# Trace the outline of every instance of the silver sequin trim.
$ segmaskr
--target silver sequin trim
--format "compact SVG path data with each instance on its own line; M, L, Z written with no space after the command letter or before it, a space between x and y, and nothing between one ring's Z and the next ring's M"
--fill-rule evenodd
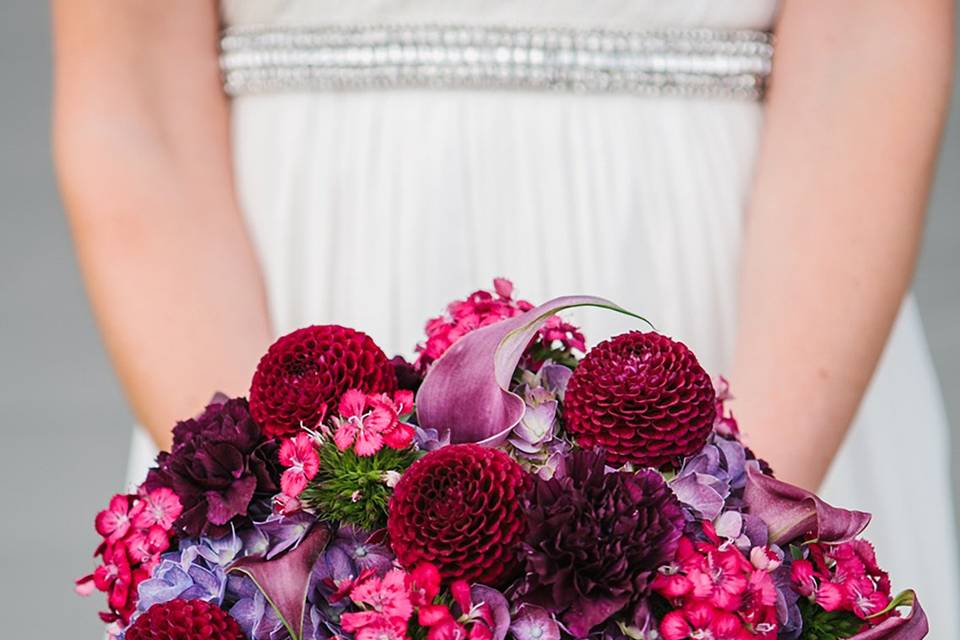
M227 94L234 95L280 91L397 88L406 87L621 92L656 95L713 96L761 99L774 52L771 37L767 32L750 31L690 30L630 31L533 28L434 26L332 26L311 28L232 28L223 32L221 62Z

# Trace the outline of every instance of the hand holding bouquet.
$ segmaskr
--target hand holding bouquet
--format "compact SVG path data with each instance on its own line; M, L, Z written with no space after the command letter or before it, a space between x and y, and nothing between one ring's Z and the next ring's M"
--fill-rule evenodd
M559 298L537 307L513 297L511 283L497 279L494 292L481 291L449 305L447 315L431 320L416 363L388 359L369 336L340 326L307 327L280 338L258 364L248 399L217 396L200 416L176 424L173 443L134 494L115 496L96 519L101 565L77 583L79 592L106 591L111 634L124 639L427 640L694 639L913 640L926 636L926 619L912 591L895 596L870 544L859 538L870 515L829 506L812 494L775 479L770 468L741 443L724 380L712 381L686 346L654 332L630 331L587 350L583 334L555 314L569 307L596 306L624 312L609 301L590 297Z

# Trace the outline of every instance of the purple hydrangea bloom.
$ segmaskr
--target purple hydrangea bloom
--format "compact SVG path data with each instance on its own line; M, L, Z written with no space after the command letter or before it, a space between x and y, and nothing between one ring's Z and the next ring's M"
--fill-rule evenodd
M742 507L743 490L746 483L747 468L761 469L758 460L748 458L746 449L737 441L714 434L700 452L685 459L678 475L670 481L670 487L691 514L699 519L714 520L726 509Z
M313 586L308 599L310 603L322 609L332 606L334 610L340 610L339 602L330 603L332 596L344 585L348 585L363 573L371 571L382 577L392 566L394 557L387 547L376 540L376 537L352 526L343 526L337 532L314 566L311 581Z
M234 533L216 539L202 538L198 540L184 539L179 542L179 562L184 569L201 559L205 561L207 566L225 568L238 558L248 554L245 548L241 537Z
M228 598L226 568L245 553L241 539L232 533L219 539L202 538L198 540L184 539L180 541L178 550L163 555L160 563L149 578L140 584L138 610L145 611L154 604L165 602L175 599L201 599L221 606Z
M437 429L429 428L422 428L418 426L414 426L415 432L414 441L417 448L423 451L430 452L450 444L450 433L448 429L441 434Z
M230 577L230 591L236 601L229 610L229 614L235 618L249 640L286 640L289 636L288 632L272 607L252 580L246 576L237 575Z
M561 636L560 626L551 614L544 608L527 604L521 604L510 626L510 631L516 640L560 640Z
M800 637L802 630L802 618L798 603L800 597L793 587L791 577L791 560L788 554L784 554L777 546L771 545L772 549L785 556L783 564L771 574L777 591L776 611L780 626L778 634L778 640L795 640Z
M523 371L519 385L514 391L524 397L525 407L524 414L509 436L508 441L512 448L513 457L528 471L548 480L556 473L571 448L570 444L560 437L559 407L572 371L567 367L548 362L542 366L538 372Z
M248 539L258 553L262 553L268 560L288 550L296 548L317 521L315 516L305 512L299 512L289 515L273 514L264 521L254 523L255 534L248 534ZM252 555L252 549L247 553Z
M328 547L328 551L334 550L342 552L356 568L357 574L367 571L373 571L377 574L382 576L391 568L394 557L386 546L376 541L375 537L355 527L347 525L340 528Z
M139 597L138 610L142 613L155 604L167 602L176 599L199 599L219 605L223 603L226 586L226 575L222 567L216 566L207 569L199 564L190 564L185 570L176 554L171 554L175 557L164 558L154 571L151 577L140 584L138 590Z

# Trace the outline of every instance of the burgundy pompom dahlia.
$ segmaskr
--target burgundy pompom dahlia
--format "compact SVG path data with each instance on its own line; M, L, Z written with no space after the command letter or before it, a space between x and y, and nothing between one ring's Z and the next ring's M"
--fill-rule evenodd
M300 329L278 339L261 359L253 378L250 393L251 412L268 437L294 435L303 425L314 429L324 417L327 410L335 407L342 394L349 389L358 389L368 393L392 392L397 384L394 368L379 347L366 334L339 325L320 325Z
M648 611L646 600L657 568L672 559L678 546L684 523L681 505L658 472L647 469L635 473L626 471L607 473L603 451L577 449L568 458L564 469L550 480L534 479L534 487L526 504L528 531L522 548L527 570L520 591L522 601L544 608L558 617L576 638L587 638L590 631L615 614L640 628Z
M213 604L200 600L182 600L178 599L154 605L134 621L125 634L125 640L244 640L244 635L237 622L222 609Z
M390 503L388 529L391 544L401 565L409 569L427 561L437 566L445 582L461 579L494 587L515 576L519 567L518 548L525 531L525 520L521 503L530 481L528 474L504 452L471 444L459 444L441 448L429 453L411 466L399 480Z
M635 332L620 335L599 344L588 353L576 368L566 391L564 409L567 429L582 447L604 447L610 463L659 467L699 451L710 434L716 413L716 396L710 377L699 364L694 354L683 344L660 334Z

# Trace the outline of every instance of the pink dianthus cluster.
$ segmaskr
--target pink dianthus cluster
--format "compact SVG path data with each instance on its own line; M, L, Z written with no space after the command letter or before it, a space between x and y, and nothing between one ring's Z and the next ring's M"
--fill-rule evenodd
M107 593L108 610L99 614L106 623L119 622L124 625L128 623L136 607L137 586L148 577L160 560L160 554L170 548L173 524L183 509L177 496L170 488L162 487L147 493L114 496L106 509L98 513L95 520L96 531L104 539L94 554L101 557L102 562L93 573L76 580L76 591L82 595L88 595L97 590Z

